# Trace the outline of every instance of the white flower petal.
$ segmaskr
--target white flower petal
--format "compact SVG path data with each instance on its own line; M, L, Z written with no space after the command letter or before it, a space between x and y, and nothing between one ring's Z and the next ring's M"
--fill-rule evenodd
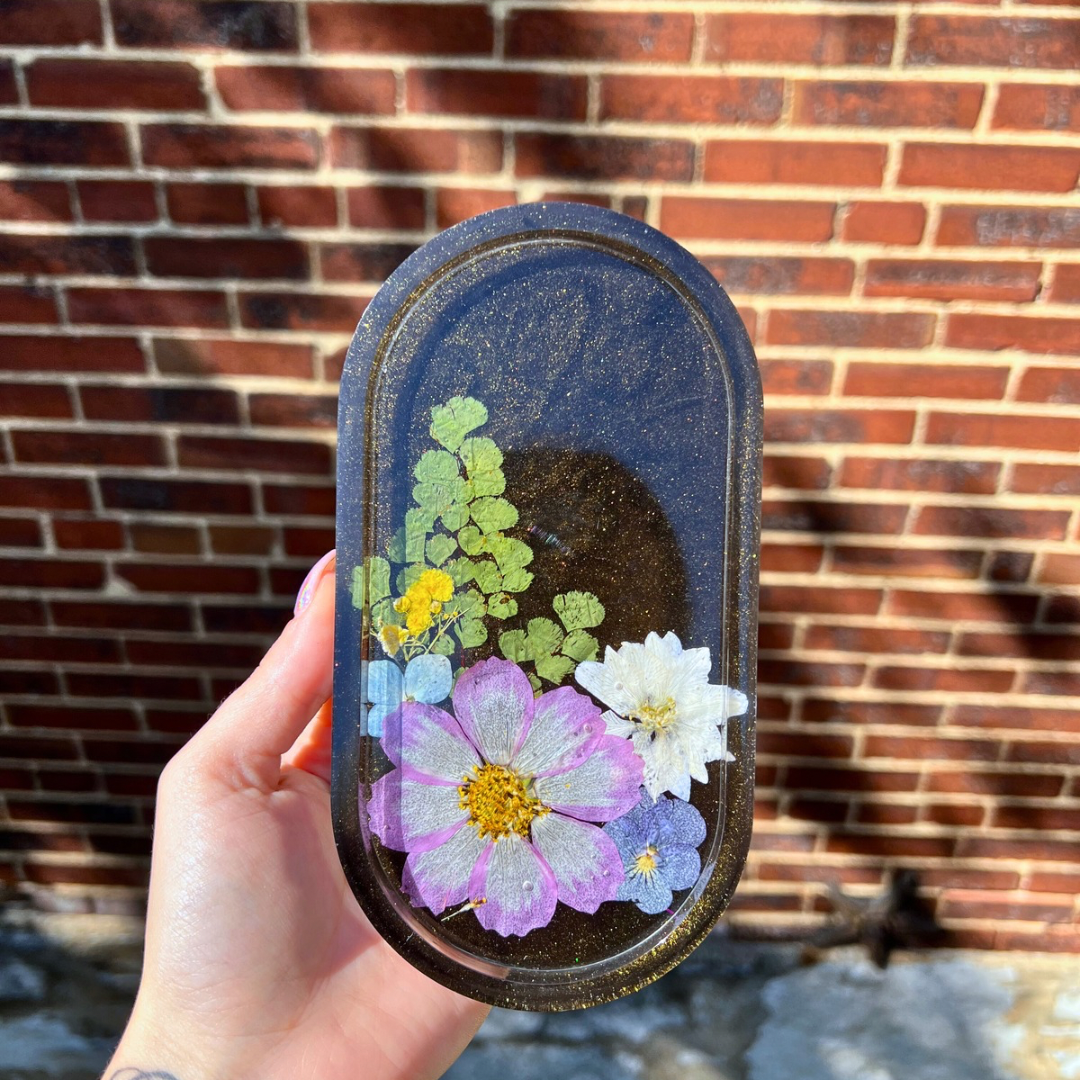
M550 813L534 819L531 832L534 844L555 875L560 900L576 910L593 914L603 902L614 899L624 876L622 860L614 841L598 827L555 813Z
M416 904L428 907L436 916L448 907L463 902L468 898L469 883L473 870L491 841L480 837L475 829L466 825L461 828L445 843L429 851L410 854L406 861L402 878L403 889Z

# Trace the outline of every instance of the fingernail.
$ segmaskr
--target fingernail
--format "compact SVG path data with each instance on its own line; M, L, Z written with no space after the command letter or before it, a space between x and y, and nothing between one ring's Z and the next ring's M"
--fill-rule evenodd
M294 615L298 615L310 605L316 590L323 576L333 568L336 558L336 548L327 553L311 568L300 587L294 609Z

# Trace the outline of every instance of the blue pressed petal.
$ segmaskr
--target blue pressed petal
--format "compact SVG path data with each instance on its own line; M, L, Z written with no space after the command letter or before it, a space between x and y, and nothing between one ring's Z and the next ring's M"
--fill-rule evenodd
M367 700L371 702L391 704L395 707L403 701L403 679L401 670L394 662L387 660L371 661L367 666Z
M382 737L384 730L384 720L399 707L394 702L381 702L370 705L367 717L367 734L374 737Z
M662 853L662 859L657 871L668 888L675 890L690 888L697 880L700 874L701 863L699 855L695 848L676 844Z
M671 889L663 880L659 872L655 872L650 875L637 875L634 882L634 894L633 898L639 908L647 914L659 914L671 906L673 898Z
M408 664L404 676L404 695L410 699L428 704L437 704L449 697L453 680L451 663L448 657L436 654L427 654L413 658Z
M677 800L672 800L670 812L673 838L679 843L696 848L703 842L706 836L706 825L704 819L696 807L688 803Z

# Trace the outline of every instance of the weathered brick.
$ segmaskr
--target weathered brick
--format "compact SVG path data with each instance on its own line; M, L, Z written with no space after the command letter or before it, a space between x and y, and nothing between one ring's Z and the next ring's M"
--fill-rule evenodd
M192 593L251 593L259 591L259 574L255 568L201 564L144 562L135 564L119 564L113 571L141 592ZM188 696L201 697L201 693Z
M891 296L948 300L972 299L977 300L1030 301L1039 293L1042 268L1041 263L906 259L872 259L867 261L864 296Z
M31 221L35 222L68 221L72 219L70 200L66 184L54 181L20 180L0 181L0 219L7 221Z
M415 249L413 244L376 243L331 243L320 246L321 264L324 278L329 281L362 281L381 282L393 272Z
M154 523L130 523L129 528L132 550L163 554L188 554L197 555L202 553L202 544L200 530L190 526L165 525Z
M55 298L51 290L40 286L23 287L19 286L0 286L0 323L27 325L50 325L58 323L58 315Z
M1047 317L1037 318L1018 315L1002 315L951 313L946 330L946 343L953 347L986 351L1014 348L1034 353L1080 354L1080 320L1061 317Z
M982 85L970 83L944 83L885 81L838 81L795 82L793 119L796 123L872 127L921 127L971 129L978 118L984 94Z
M977 206L944 206L935 242L940 246L1071 248L1080 247L1080 209L1064 207L1056 208Z
M1002 466L995 462L929 459L925 457L893 459L850 455L845 458L840 473L839 484L844 487L894 490L943 492L961 494L994 494Z
M928 422L925 441L932 444L1048 450L1073 451L1080 449L1080 418L989 414L931 412Z
M886 614L948 621L969 621L1012 623L1028 623L1033 619L1037 606L1037 597L1007 593L987 594L983 593L893 589L890 593L884 608Z
M1009 482L1009 490L1022 493L1068 496L1080 495L1080 466L1068 465L1044 465L1020 462L1013 466L1011 478Z
M1080 584L1080 555L1072 555L1057 553L1048 553L1043 556L1043 560L1038 576L1039 581L1053 584L1066 585L1073 585Z
M92 506L90 491L87 481L80 478L43 476L36 472L32 475L0 475L0 506L24 508L78 510L90 510Z
M337 126L332 129L329 143L332 162L336 167L394 173L433 172L480 174L497 172L502 168L503 150L501 133L479 129L463 131L443 128L417 129Z
M78 389L84 416L88 419L142 422L213 424L239 424L240 418L236 395L233 391L209 387L189 388L120 386L112 384L98 385L83 385Z
M1074 264L1058 265L1055 272L1053 284L1050 291L1049 298L1052 302L1080 303L1080 267Z
M846 396L960 398L971 399L999 399L1003 397L1009 375L1009 368L1002 366L982 366L898 363L872 363L855 361L848 366L843 392Z
M106 167L129 166L130 160L125 129L122 124L110 122L2 118L0 122L0 159L8 164Z
M3 411L6 417L72 418L71 401L66 387L58 384L34 383L0 382L0 399L3 403Z
M181 48L238 49L248 51L295 51L298 46L295 7L284 0L269 2L246 0L111 0L114 29L118 43L123 46L146 48Z
M762 611L788 614L796 613L860 615L875 615L880 607L883 594L882 589L850 587L829 589L818 587L785 585L781 586L765 584L761 588L760 602Z
M125 109L163 111L201 110L206 106L199 73L194 66L184 63L156 61L123 61L88 59L37 58L26 69L26 82L31 105L38 106L86 109Z
M77 187L79 202L84 219L91 222L153 222L159 217L153 183L144 181L78 181Z
M872 681L874 687L890 690L955 693L1006 693L1012 688L1015 676L1015 669L959 668L933 668L924 663L917 666L883 666L875 672Z
M1075 187L1080 169L1080 149L1055 147L968 145L951 145L936 143L907 143L904 147L898 183L903 186L1050 192L1069 192Z
M892 410L876 409L870 410L780 409L769 409L765 424L767 441L819 443L825 442L892 443L908 444L914 430L915 414L912 410L900 409Z
M0 584L25 588L98 589L104 584L104 566L98 562L54 559L42 561L21 558L0 560Z
M935 319L934 314L893 312L781 310L770 312L766 333L767 343L786 345L820 345L838 347L917 349L926 347L933 338Z
M406 107L411 112L560 120L584 120L586 115L587 87L585 76L570 76L524 71L489 71L431 68L416 68L406 72Z
M907 45L906 62L914 66L957 65L1014 68L1044 68L1073 70L1080 62L1080 20L1050 18L917 15L912 21Z
M825 490L829 485L832 470L825 459L769 453L765 457L763 463L763 484L765 488L776 487L800 490Z
M180 435L177 440L177 452L180 465L199 468L236 470L247 469L273 473L322 474L329 472L331 458L329 448L323 444L272 439L234 438L219 436Z
M1080 744L1074 740L1069 742L1059 741L1018 740L1009 747L1006 754L1006 760L1019 763L1070 765L1080 764Z
M143 241L149 273L159 277L277 279L305 280L309 273L307 245L294 240L257 238L251 239L155 237Z
M506 24L506 53L513 58L554 59L580 59L665 62L690 60L694 29L693 15L687 12L641 14L634 12L592 12L585 10L516 10L509 13Z
M262 488L265 507L268 513L304 516L315 516L332 517L335 512L335 489L331 486L299 485L292 484L286 485L264 483Z
M424 192L423 188L368 186L348 189L347 196L349 222L352 226L362 228L419 230L424 228L426 218Z
M481 4L451 4L391 3L374 5L369 3L334 3L314 2L307 6L312 45L315 50L329 52L396 53L411 55L475 55L490 54L493 48L494 34L491 14Z
M833 552L832 566L835 571L843 573L896 577L916 577L934 579L975 579L979 577L982 563L982 552L975 550L936 550L917 548L876 547L861 545L837 545Z
M817 202L727 199L665 195L661 203L661 229L678 238L815 241L823 241L832 238L836 204L827 202Z
M336 425L337 413L337 396L320 394L295 394L250 394L249 399L249 412L252 424L260 426L279 427L332 428Z
M245 516L253 512L252 488L245 482L222 483L198 480L147 479L138 477L103 476L98 481L104 506L116 509L178 513L236 515Z
M891 504L877 505L817 501L804 498L797 501L767 501L762 504L761 519L763 528L770 530L786 530L803 532L836 533L896 534L901 530L907 516L907 508Z
M915 532L922 535L947 536L978 536L990 538L1064 539L1067 524L1066 511L1012 509L993 506L983 507L961 506L926 506L919 509L914 528Z
M833 376L833 363L826 360L762 360L759 365L765 395L822 395L830 392Z
M516 153L516 173L519 177L558 176L586 179L630 179L660 181L688 181L692 178L694 153L692 143L675 139L545 134L518 134L515 139Z
M870 626L849 626L815 625L807 628L803 641L803 647L807 649L859 653L905 654L920 655L947 652L951 638L947 631L910 630Z
M102 44L101 8L97 0L8 0L0 9L0 41L5 45L73 46Z
M215 375L263 375L310 379L313 374L313 358L311 346L306 344L206 339L199 340L155 338L153 344L156 367L164 374L183 376L204 374Z
M3 517L2 522L2 530L0 530L0 547L18 548L27 547L43 547L41 527L37 519L31 518Z
M242 325L257 329L280 329L353 333L368 302L368 298L349 295L308 293L241 293L239 299Z
M854 281L854 263L849 259L775 256L706 256L700 259L728 293L764 295L849 295Z
M706 16L706 58L720 62L739 61L827 65L888 65L892 56L895 22L892 16L733 13Z
M337 199L335 189L329 187L276 185L260 187L257 191L260 218L264 224L272 226L307 227L334 227L338 225Z
M1017 390L1017 400L1030 401L1052 404L1080 404L1080 369L1033 366L1024 373Z
M513 191L481 189L441 188L436 191L436 225L441 228L446 228L479 214L502 207L514 205L517 197Z
M273 551L277 536L276 530L269 528L212 525L207 529L212 550L217 554L238 555L268 555Z
M846 186L881 186L886 154L885 145L869 142L716 140L706 142L704 176L707 182L806 184L834 186L840 181Z
M12 442L17 460L29 463L76 463L81 464L146 466L165 465L166 457L161 436L65 430L12 431Z
M777 573L809 573L820 569L824 558L824 549L823 545L799 544L784 544L762 543L759 554L759 566L762 571ZM789 648L789 644L762 644L759 639L759 648Z
M79 324L140 327L147 326L216 328L230 325L225 295L221 291L166 289L124 288L79 288L68 289L69 314L72 322Z
M388 115L395 112L396 82L392 71L349 68L266 66L247 65L243 66L218 66L215 70L216 87L226 107L235 111L314 112L318 113Z
M1018 773L1001 771L953 772L936 770L927 776L927 787L928 791L955 794L991 795L998 797L1054 797L1061 791L1064 781L1062 776L1050 773ZM979 712L982 706L960 706L957 708L970 712Z
M128 236L44 236L32 234L8 234L0 235L0 260L6 272L28 274L125 275L133 274L136 268L133 243Z
M1080 131L1080 88L1073 86L1034 85L1014 84L1000 87L992 122L992 128L1003 129L1049 131Z
M842 238L849 241L894 244L916 244L921 240L926 223L926 210L922 204L872 201L856 201L849 204L842 222Z
M119 550L125 546L125 537L122 523L114 520L71 520L54 518L52 524L53 535L57 546L63 549L84 549Z
M611 119L668 123L773 124L779 119L783 102L783 83L781 79L731 76L650 75L621 74L605 76L601 82L600 119Z
M287 128L177 123L144 125L141 129L142 153L147 165L177 168L312 169L318 164L320 154L320 138L311 128Z
M246 187L241 184L195 183L171 183L166 186L166 197L169 216L175 223L201 225L246 225L249 221Z

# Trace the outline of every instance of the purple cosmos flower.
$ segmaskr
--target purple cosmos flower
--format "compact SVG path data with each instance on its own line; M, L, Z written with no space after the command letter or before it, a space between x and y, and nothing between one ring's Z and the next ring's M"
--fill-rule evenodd
M455 716L423 702L405 702L385 720L382 746L396 767L373 785L369 809L371 828L385 846L408 852L401 885L412 900L436 913L468 900L482 926L504 936L525 934L550 922L558 900L579 911L594 913L602 902L614 899L623 877L623 862L613 840L592 822L607 822L622 816L636 804L644 770L629 741L607 734L598 707L571 687L561 687L535 698L527 677L513 662L491 657L463 673L451 695Z
M607 824L604 830L618 848L625 872L625 879L618 889L616 899L634 901L641 910L649 914L658 914L671 906L674 891L691 887L697 881L701 866L697 848L705 839L706 827L703 817L694 806L681 800L662 796L654 803L647 791L643 790L640 803L626 815Z

